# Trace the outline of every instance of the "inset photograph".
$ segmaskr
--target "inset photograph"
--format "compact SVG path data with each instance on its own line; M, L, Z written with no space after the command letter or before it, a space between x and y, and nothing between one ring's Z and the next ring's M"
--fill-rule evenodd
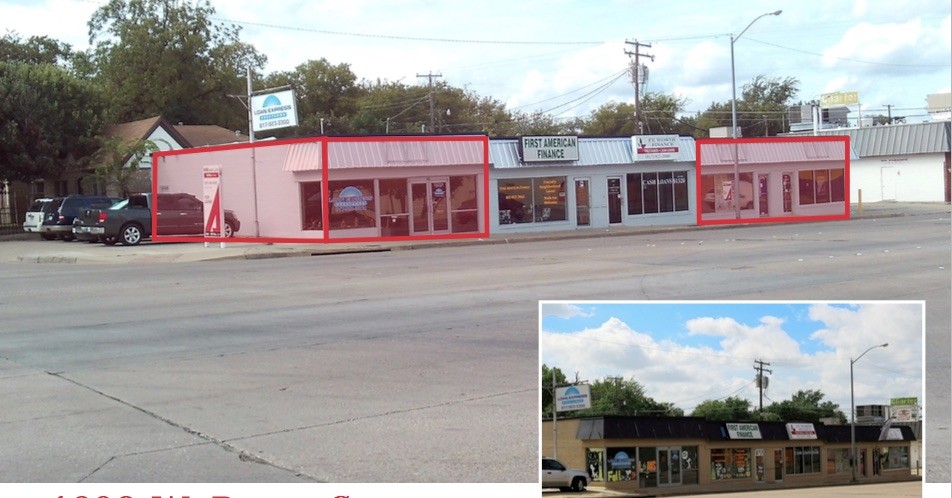
M576 489L679 494L826 486L863 482L876 497L920 492L924 465L923 348L925 303L919 301L859 302L648 302L542 301L539 308L540 346L542 492Z

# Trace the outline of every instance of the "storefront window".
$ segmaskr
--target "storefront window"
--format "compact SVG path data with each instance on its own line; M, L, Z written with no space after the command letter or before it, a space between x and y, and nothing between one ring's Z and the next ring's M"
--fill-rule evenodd
M657 449L654 447L641 447L638 454L639 460L640 487L658 487L658 472Z
M786 455L786 473L790 475L801 474L817 473L821 472L820 452L820 448L816 446L810 447L789 447L785 449Z
M698 446L688 446L686 447L682 447L680 458L682 469L681 473L683 484L698 484L699 480L698 459Z
M884 470L909 469L909 448L905 446L895 446L893 447L879 448L878 453L880 461L880 467Z
M499 224L505 224L558 221L566 221L566 202L565 185L566 177L542 177L540 178L500 180L498 187L499 217Z
M608 460L607 465L608 471L607 476L609 482L617 482L637 480L637 474L635 471L636 458L637 452L635 448L608 448L607 453Z
M749 448L741 449L711 449L711 476L712 480L717 480L737 478L747 478L751 477L751 452Z
M591 482L600 482L605 480L604 476L605 470L605 449L588 449L586 452L587 457L586 459L587 463L586 468Z
M829 449L827 452L827 474L838 474L850 472L849 459L849 449Z
M628 214L632 215L684 211L688 210L687 171L678 172L642 173L627 174L628 208Z
M302 214L302 230L322 230L322 220L323 200L321 196L321 182L300 182Z
M741 209L753 209L754 200L753 173L743 173L739 174L740 184L740 189L734 189L734 175L730 174L702 175L701 181L702 197L702 213L729 212L735 210L735 199L739 194Z
M330 206L329 221L331 229L367 228L376 227L376 205L374 193L374 180L345 180L329 182L330 198Z
M409 221L407 179L402 177L397 179L382 179L378 181L379 187L379 197L378 208L380 212L381 236L409 236Z
M799 196L801 205L818 204L843 201L845 192L843 169L821 169L817 170L806 170L798 172L799 184Z
M844 179L844 169L832 169L830 172L830 180L831 202L840 202L844 201L845 190Z
M453 233L458 233L473 232L478 230L478 209L476 187L476 176L457 176L455 177L450 177L450 191L452 222L452 229Z

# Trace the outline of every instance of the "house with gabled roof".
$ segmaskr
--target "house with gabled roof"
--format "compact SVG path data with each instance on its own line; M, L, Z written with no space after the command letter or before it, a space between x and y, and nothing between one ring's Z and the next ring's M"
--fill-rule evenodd
M248 142L248 135L216 125L189 125L181 124L173 125L161 116L155 116L149 118L107 126L103 131L105 137L119 137L123 143L130 145L138 140L151 140L159 151L166 151L243 142ZM113 194L92 180L92 167L81 171L69 172L56 179L40 179L29 184L12 183L5 193L4 206L9 206L10 216L17 223L21 222L26 209L34 199L42 197L52 197L73 194ZM150 191L152 159L150 155L143 158L137 165L127 164L128 168L134 167L138 170L133 183L133 190Z

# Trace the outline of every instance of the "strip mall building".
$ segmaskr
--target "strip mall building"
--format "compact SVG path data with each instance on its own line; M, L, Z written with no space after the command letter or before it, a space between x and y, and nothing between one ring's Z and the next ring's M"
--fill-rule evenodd
M604 416L588 418L558 420L554 431L551 419L542 423L542 455L556 458L568 467L587 470L593 486L614 490L627 491L650 489L653 494L695 493L810 486L851 482L852 476L850 465L851 432L849 425L767 422L742 423L712 422L693 417L661 418L649 417ZM893 481L914 479L909 447L916 439L910 426L890 427L856 426L857 480L865 482Z
M483 237L508 233L600 229L616 226L687 226L709 222L766 222L848 218L852 196L860 190L882 190L867 171L852 173L850 162L863 162L850 144L864 137L783 137L759 140L701 140L673 135L618 137L539 136L491 139L483 135L455 135L318 137L241 144L155 153L152 165L153 188L156 193L185 192L201 197L203 168L214 165L220 168L220 203L239 217L242 227L236 242L334 242L426 238ZM928 149L913 151L915 167L904 167L902 177L942 185L949 163L949 144L939 136ZM914 197L897 201L941 202L949 193L942 190L912 190ZM908 129L919 134L941 134L947 123ZM888 149L894 162L896 150Z

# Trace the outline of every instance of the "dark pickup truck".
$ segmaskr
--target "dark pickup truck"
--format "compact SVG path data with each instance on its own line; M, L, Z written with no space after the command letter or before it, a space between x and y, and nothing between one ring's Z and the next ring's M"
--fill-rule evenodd
M78 222L74 225L73 230L77 236L94 237L108 245L113 245L118 242L124 245L138 245L143 239L152 237L152 194L135 194L113 205L107 209L89 209L80 214ZM204 235L203 201L188 193L171 193L158 195L157 223L159 235ZM225 209L223 231L224 237L232 237L240 228L240 223L233 211Z

